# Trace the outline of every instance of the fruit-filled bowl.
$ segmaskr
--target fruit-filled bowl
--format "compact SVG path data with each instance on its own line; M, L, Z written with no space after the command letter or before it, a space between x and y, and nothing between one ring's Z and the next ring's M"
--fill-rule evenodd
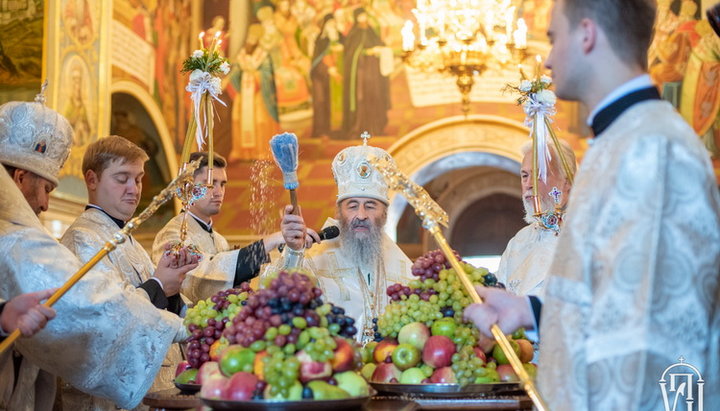
M177 388L183 393L194 393L199 392L201 388L201 384L189 383L180 383L176 381L174 383L176 387Z

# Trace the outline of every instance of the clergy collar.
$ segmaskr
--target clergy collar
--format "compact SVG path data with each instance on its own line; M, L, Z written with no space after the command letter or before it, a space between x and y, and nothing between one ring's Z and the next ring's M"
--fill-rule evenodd
M203 220L193 213L191 211L187 210L188 214L189 214L196 220L203 230L209 233L213 232L212 224L213 226L212 218L209 223L204 222Z
M124 228L126 222L120 219L118 219L114 217L109 214L102 208L94 204L88 204L85 206L85 210L92 208L102 211L105 214L121 229Z
M588 123L591 127L595 136L599 135L608 127L628 108L637 103L648 100L660 99L660 95L650 79L649 74L639 76L620 86L603 99L592 112L588 119Z

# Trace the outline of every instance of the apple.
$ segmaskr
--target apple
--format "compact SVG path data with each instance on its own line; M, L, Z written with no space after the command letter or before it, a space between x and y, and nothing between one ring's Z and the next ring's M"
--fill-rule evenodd
M237 372L230 379L227 387L225 391L223 399L237 401L242 401L251 400L258 383L258 378L253 374L245 372Z
M524 363L523 366L530 377L530 378L534 380L536 378L537 374L537 366L533 363Z
M437 320L432 324L431 331L433 336L445 336L452 339L454 337L455 331L457 326L455 322L452 318L442 318L444 319Z
M336 337L335 340L337 345L332 359L331 360L332 369L336 372L342 372L351 370L355 368L356 362L355 351L352 345L344 338Z
M421 358L421 353L419 349L408 343L403 344L399 344L392 353L392 362L401 370L405 370L416 366L420 362Z
M419 350L422 350L426 342L430 336L430 331L426 325L420 322L413 322L402 327L399 332L398 339L399 344L411 344Z
M450 366L440 368L436 369L430 378L430 383L457 383L457 379Z
M337 387L338 387L344 390L353 397L369 396L369 386L364 378L354 371L348 371L344 372L338 373L333 376L337 382Z
M507 382L515 382L520 381L513 369L511 365L507 364L501 364L503 365L498 365L496 370L499 376L500 381Z
M362 361L364 363L368 363L373 361L373 354L374 350L378 343L376 341L372 341L368 343L361 349Z
M371 378L371 382L384 383L389 383L393 380L399 381L401 376L401 372L394 364L390 363L382 363L377 366Z
M188 369L192 368L189 363L188 361L181 361L177 366L175 371L175 375L176 377L178 376Z
M426 377L426 376L422 369L417 367L413 367L403 371L399 380L400 384L421 384Z
M362 367L361 372L360 370L362 376L367 380L371 380L371 378L374 372L377 367L377 365L373 363L367 363Z
M493 350L492 354L499 366L500 365L505 364L509 364L509 361L507 357L499 344L496 344ZM519 354L520 347L515 340L509 339L509 342L514 350L515 354Z
M429 338L422 352L422 361L426 364L436 369L448 366L451 364L452 356L456 351L455 345L451 339L443 335L434 335Z
M528 363L533 360L534 355L534 351L532 343L526 339L513 340L519 345L519 355L518 353L519 358L522 363Z
M197 375L196 384L202 384L206 381L210 379L211 376L217 375L221 375L221 372L219 368L219 363L210 361L205 363L201 366Z
M383 363L389 357L391 357L393 351L398 345L397 341L390 339L384 339L375 346L373 353L373 357L376 363Z
M221 373L211 375L211 376L206 379L203 379L201 390L201 395L203 398L216 399L224 399L230 380L222 375Z
M238 372L244 372L253 373L253 366L256 354L251 349L238 345L233 345L225 349L220 360L220 369L224 375L230 377Z
M478 347L474 347L474 349L473 349L477 357L479 358L483 361L483 365L487 363L487 358L485 353L482 349Z
M190 368L175 377L175 382L179 384L196 384L198 369Z
M322 362L314 361L306 351L302 350L296 354L296 358L300 361L300 379L303 384L313 380L322 379L332 376L332 365L328 362Z

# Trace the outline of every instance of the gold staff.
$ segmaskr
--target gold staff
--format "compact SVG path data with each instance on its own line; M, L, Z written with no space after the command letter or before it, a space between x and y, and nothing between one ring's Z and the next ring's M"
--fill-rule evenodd
M440 225L447 227L448 217L446 213L428 194L424 189L407 178L390 159L377 157L369 161L371 165L382 174L390 189L400 192L414 209L416 213L423 221L423 227L431 233L458 276L467 292L475 303L483 302L448 243L441 231ZM529 395L538 410L544 411L549 409L522 364L507 338L495 323L490 330L508 359L513 369L520 379L522 387Z
M188 180L192 181L194 171L198 168L200 161L199 159L191 163L187 164L183 171L174 179L157 195L153 199L149 206L145 209L137 216L132 219L120 230L114 234L112 240L109 241L42 305L50 307L62 297L72 287L91 269L110 252L116 249L117 245L125 242L127 236L137 228L158 210L165 202L174 197L177 187L183 185ZM21 333L19 329L15 329L0 345L0 355L6 350L20 337Z

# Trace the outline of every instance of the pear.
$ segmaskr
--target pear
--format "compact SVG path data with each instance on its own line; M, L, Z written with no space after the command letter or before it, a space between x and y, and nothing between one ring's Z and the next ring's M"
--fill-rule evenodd
M351 395L349 396L356 397L369 396L369 386L365 379L353 371L348 371L336 374L334 377L337 382L337 386Z
M310 381L307 385L313 392L313 398L317 400L322 400L343 399L350 398L350 394L344 390L340 388L327 383L327 382L319 380Z

